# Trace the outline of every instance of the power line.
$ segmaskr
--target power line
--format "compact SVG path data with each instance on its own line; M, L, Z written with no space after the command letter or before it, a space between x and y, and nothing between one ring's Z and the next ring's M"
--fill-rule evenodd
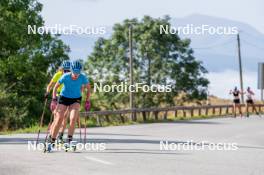
M242 39L241 39L244 43L252 46L258 49L264 49L264 47L260 47L252 43L247 41L248 40Z
M241 31L242 34L246 34L248 36L252 38L258 39L259 41L259 39L264 40L264 36L263 38L256 37L258 36L252 35L252 34L245 31Z
M235 40L234 38L230 38L229 40L222 43L220 43L213 45L202 47L192 47L192 49L210 49L218 47L222 47L230 44L235 44ZM264 49L264 47L261 47L246 40L242 38L240 40L244 42L246 44L254 47L258 49ZM253 35L246 34L249 36L252 36L253 38ZM242 32L245 33L247 32Z
M209 49L219 47L225 46L230 44L234 44L235 41L234 38L229 38L231 39L227 39L229 40L227 41L213 45L204 47L192 47L192 49Z

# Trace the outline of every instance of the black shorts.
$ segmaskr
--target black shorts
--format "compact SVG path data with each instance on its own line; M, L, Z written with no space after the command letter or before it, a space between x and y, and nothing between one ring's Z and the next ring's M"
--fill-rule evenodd
M254 104L253 100L251 99L249 99L245 101L247 102L245 103L250 104Z
M58 103L66 106L69 106L75 103L79 103L80 105L82 98L83 97L75 98L69 98L62 96L60 96L59 99Z
M240 104L240 99L235 99L232 101L236 104Z

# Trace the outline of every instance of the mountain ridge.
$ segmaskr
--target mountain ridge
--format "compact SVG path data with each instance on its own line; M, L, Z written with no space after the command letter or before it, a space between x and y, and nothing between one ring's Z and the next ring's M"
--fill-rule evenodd
M238 21L227 19L221 17L217 17L199 14L192 14L182 18L171 18L171 25L176 26L189 24L200 25L205 24L211 26L236 26L240 31L242 59L245 70L257 71L257 62L263 62L264 59L262 55L262 46L264 50L264 35L256 29L248 24ZM181 38L191 38L191 47L194 51L194 55L198 60L202 61L207 69L214 72L222 71L228 69L237 70L237 44L236 35L227 36L209 35L195 36L197 35L180 35ZM60 37L64 42L70 46L71 50L70 57L74 59L87 59L88 56L92 51L94 43L98 38L99 36L89 36L85 37L81 36L67 36L65 35ZM106 26L108 32L100 37L108 37L112 34L111 26ZM221 64L225 63L224 66Z

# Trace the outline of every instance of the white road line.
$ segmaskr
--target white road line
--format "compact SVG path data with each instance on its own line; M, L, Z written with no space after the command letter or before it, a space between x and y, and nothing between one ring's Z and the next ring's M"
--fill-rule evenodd
M107 165L115 165L112 163L107 161L101 160L97 158L85 156L85 159L89 160L100 163Z

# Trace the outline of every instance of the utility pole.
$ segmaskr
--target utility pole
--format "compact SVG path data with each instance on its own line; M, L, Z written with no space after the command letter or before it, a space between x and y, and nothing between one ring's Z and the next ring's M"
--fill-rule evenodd
M133 27L132 29L132 24L130 24L129 27L129 63L130 67L129 65L130 69L130 85L134 85L133 76L133 52L132 37L132 33ZM134 109L134 95L132 91L130 89L130 109ZM136 118L135 113L131 113L131 119L134 121L136 121ZM132 90L134 90L133 88Z
M244 104L244 95L243 91L244 93L243 82L243 78L242 63L241 55L240 46L240 37L238 32L237 36L238 50L239 67L240 81L240 83L241 93L242 91L241 96L242 104Z
M258 89L260 89L261 93L261 101L263 104L263 95L264 81L264 63L262 62L263 63L258 63Z

